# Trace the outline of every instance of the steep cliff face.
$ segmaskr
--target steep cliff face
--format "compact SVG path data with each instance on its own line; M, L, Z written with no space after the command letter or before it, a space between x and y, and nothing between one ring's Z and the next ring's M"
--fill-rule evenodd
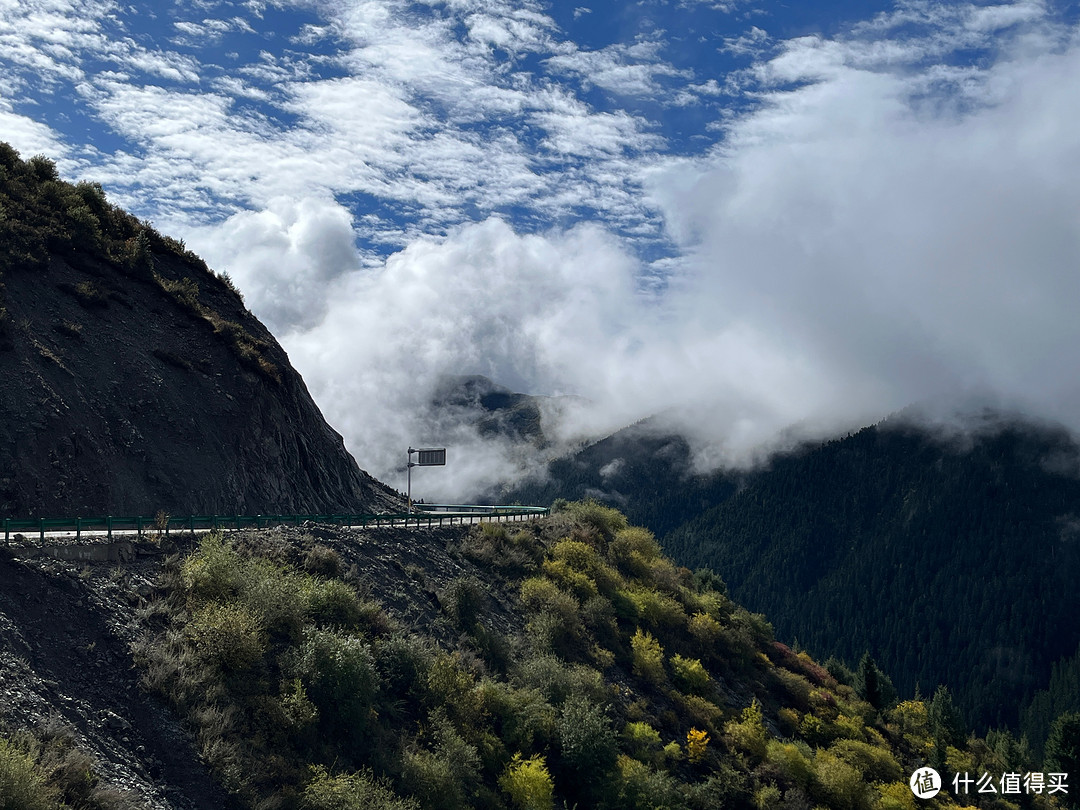
M217 276L184 247L108 204L96 185L62 183L46 160L20 161L8 147L0 156L0 391L0 515L16 517L172 513L223 514L361 512L396 507L397 494L360 470L338 435L326 423L283 349L250 312L227 279Z

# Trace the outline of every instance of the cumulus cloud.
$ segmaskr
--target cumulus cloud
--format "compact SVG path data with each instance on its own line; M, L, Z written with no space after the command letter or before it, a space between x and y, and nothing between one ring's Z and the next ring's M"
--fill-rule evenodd
M194 232L191 238L192 245L212 266L228 268L233 279L246 294L246 303L280 334L311 327L320 322L328 307L326 288L334 278L359 266L350 213L331 199L306 198L298 201L287 198L276 198L262 211L237 213L221 224Z
M351 273L334 282L328 314L317 327L288 337L285 345L331 422L342 432L361 463L392 480L401 466L407 445L446 444L452 460L443 479L431 482L433 498L465 495L518 474L522 460L510 447L484 440L455 413L431 408L431 400L444 374L483 374L507 384L554 393L585 386L589 378L605 376L633 318L648 313L634 286L635 263L610 236L593 227L580 227L563 234L521 236L500 220L493 219L463 228L444 241L423 240L390 257L384 267ZM621 415L637 410L633 403L625 403Z
M1080 339L1080 321L1072 310L1080 295L1080 187L1068 181L1080 171L1080 46L1055 31L1026 30L979 69L959 75L924 59L937 42L801 39L757 67L761 105L724 123L724 140L705 158L660 160L649 170L646 187L679 251L661 294L635 293L644 269L615 238L594 227L524 237L497 220L462 230L446 241L413 245L376 270L340 285L325 323L290 342L293 355L360 457L388 465L378 454L426 428L425 393L439 371L484 373L532 392L573 391L593 403L589 428L615 427L659 410L670 426L695 436L702 465L747 463L796 436L821 436L867 423L916 401L989 402L1080 428L1080 362L1073 348ZM357 369L353 382L328 381L333 369ZM485 477L454 479L464 493ZM513 466L504 452L502 466L486 460L502 476ZM320 353L329 346L350 346L331 358ZM394 413L393 424L385 427L377 413Z

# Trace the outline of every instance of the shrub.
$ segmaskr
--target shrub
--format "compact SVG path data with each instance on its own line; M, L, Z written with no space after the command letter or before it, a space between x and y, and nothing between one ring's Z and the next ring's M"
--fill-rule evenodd
M219 532L211 532L201 539L198 550L184 561L181 568L181 578L184 588L190 596L198 600L211 600L226 601L237 594L245 579L244 563L240 556Z
M569 696L573 688L573 679L569 669L558 657L545 653L527 657L512 668L512 676L515 682L525 687L536 690L551 704L559 705Z
M660 760L663 747L660 735L649 723L642 721L630 721L623 729L622 736L625 747L633 757L644 762L655 763Z
M214 601L198 609L187 626L186 632L203 660L223 670L236 671L247 669L261 659L266 649L266 639L260 619L243 605L234 603L226 604Z
M651 531L642 527L628 527L618 531L610 546L609 556L619 569L628 575L646 579L650 578L650 563L661 555L660 547Z
M36 767L32 758L6 740L0 738L0 807L9 808L13 810L52 810L56 808L55 791L47 786L43 777Z
M620 755L617 761L620 780L620 787L618 807L630 810L654 810L659 807L668 810L685 807L676 782L671 776L625 755Z
M293 729L301 732L305 730L318 720L318 710L310 700L301 680L297 678L290 682L287 689L280 699L281 708L286 719Z
M769 740L767 744L767 761L775 766L785 778L787 783L796 785L803 789L808 789L812 783L814 771L812 761L812 754L808 745L804 743L784 742L776 740Z
M764 725L761 707L755 698L750 706L746 707L742 712L740 721L730 721L724 729L734 747L750 754L758 759L764 758L766 754L767 733Z
M311 770L311 778L303 792L300 805L303 810L419 810L420 806L412 799L399 797L384 783L367 772L331 776L324 766L314 766Z
M704 758L710 738L706 732L692 727L687 734L686 750L687 748L687 757L690 762L695 764L699 762Z
M616 738L609 719L601 707L581 696L572 696L562 705L557 726L557 732L562 763L579 778L592 779L611 770L616 758Z
M300 646L286 661L287 676L301 680L312 702L318 710L324 726L329 730L357 740L361 738L368 725L370 708L379 690L379 681L370 648L359 639L333 630L307 629Z
M441 597L440 601L444 610L452 620L459 630L470 631L476 627L484 600L484 591L478 580L474 577L457 577L450 582Z
M577 522L596 529L603 537L607 538L627 528L628 524L627 519L618 510L603 505L592 499L568 504L566 510Z
M634 604L639 617L655 628L664 628L673 629L685 626L687 619L684 609L678 601L653 589L645 587L633 587L624 592Z
M719 622L713 616L703 612L697 612L689 619L687 624L688 630L695 639L706 648L710 648L717 644L722 635L722 628Z
M695 694L704 694L709 688L711 679L700 660L683 657L677 653L671 660L672 670L676 681L684 691Z
M500 788L508 794L513 805L520 810L550 810L553 806L553 781L543 756L535 755L524 761L520 753L516 753L499 781Z
M871 792L857 769L843 760L827 751L819 751L814 761L815 769L816 798L839 810L862 810L871 806Z
M311 589L308 604L308 612L311 620L319 624L347 628L354 628L360 623L362 616L360 600L354 590L341 580L333 579L315 584Z
M899 764L889 751L857 740L844 739L836 742L829 751L857 769L868 782L889 782L898 781L903 775L903 771Z
M345 569L344 564L340 556L335 550L321 544L317 544L308 550L304 558L303 565L304 570L310 573L330 579L343 577Z
M662 685L666 679L663 666L663 650L658 641L648 632L638 628L631 640L634 673L655 685Z

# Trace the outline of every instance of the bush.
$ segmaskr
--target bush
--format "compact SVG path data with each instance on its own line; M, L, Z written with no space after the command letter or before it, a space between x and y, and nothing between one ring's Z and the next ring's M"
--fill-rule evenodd
M510 796L511 803L519 810L550 810L553 806L553 781L543 756L536 755L524 761L520 753L516 753L499 781L499 787Z
M651 576L650 563L659 558L661 554L660 547L651 531L642 527L625 527L618 531L609 548L609 556L619 569L628 575L648 580Z
M330 630L307 629L304 634L302 643L286 663L287 676L301 680L311 701L318 710L324 727L355 741L362 739L368 725L371 706L379 690L379 681L370 649L361 639Z
M618 806L632 810L654 810L659 807L668 810L674 810L685 807L676 782L671 776L625 755L620 755L617 762L621 785Z
M0 807L16 810L54 810L57 806L55 799L55 791L48 786L29 755L21 751L6 740L0 739Z
M472 631L477 625L484 599L484 591L479 581L474 577L457 577L450 582L439 600L443 608L458 629L465 631Z
M889 751L857 740L845 739L836 742L828 751L854 767L860 772L867 782L892 782L900 780L903 775L903 771L899 764Z
M322 625L346 628L354 628L358 626L363 615L360 601L354 590L341 580L332 579L317 583L311 590L308 605L308 610L311 620Z
M617 510L603 505L592 499L568 504L566 510L577 522L596 529L603 537L607 538L627 528L628 524L626 517Z
M631 756L643 762L656 764L662 757L663 745L659 732L648 723L643 721L633 721L626 724L623 730L622 736L624 744Z
M248 669L261 659L266 649L266 638L260 619L241 604L225 604L215 601L207 604L196 611L188 625L186 631L200 657L208 663L222 670L233 671Z
M838 757L827 751L820 751L815 758L815 768L816 798L839 810L862 810L871 806L871 792L857 769Z
M634 604L639 617L655 628L677 629L685 626L687 621L685 612L681 604L670 597L650 588L632 587L624 593Z
M330 579L343 577L345 569L344 564L340 556L335 550L320 544L316 544L306 553L303 563L304 570L313 574Z
M414 800L399 797L384 783L376 779L368 772L331 776L324 766L316 766L311 768L311 779L303 791L300 807L304 810L419 810L421 806Z
M811 784L813 777L812 755L808 746L804 743L781 742L776 740L769 740L767 744L767 758L770 763L777 767L789 783L807 789Z
M663 664L663 650L658 641L649 633L638 628L631 640L634 673L655 685L662 685L666 679Z
M609 719L601 707L581 696L573 696L562 705L557 727L560 755L563 765L579 779L593 780L599 775L606 773L614 766L617 751L616 738Z
M745 708L742 712L740 721L730 721L725 727L725 731L735 748L750 754L759 760L765 757L766 751L767 734L760 705L755 698L750 706Z
M709 689L711 678L699 659L690 659L677 654L671 660L672 669L676 682L684 691L694 694L703 694Z
M198 550L184 561L181 568L181 579L184 587L189 596L197 600L209 600L226 601L238 593L245 579L244 563L241 557L223 537L220 532L211 532L201 539Z

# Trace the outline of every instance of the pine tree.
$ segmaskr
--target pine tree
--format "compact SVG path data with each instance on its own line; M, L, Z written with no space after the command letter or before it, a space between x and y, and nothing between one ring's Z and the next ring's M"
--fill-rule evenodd
M1080 713L1067 712L1058 716L1052 725L1045 749L1044 767L1047 772L1070 774L1074 780L1080 775ZM1070 798L1065 801L1067 807L1075 808L1080 806L1076 799ZM1069 781L1068 775L1065 781Z

